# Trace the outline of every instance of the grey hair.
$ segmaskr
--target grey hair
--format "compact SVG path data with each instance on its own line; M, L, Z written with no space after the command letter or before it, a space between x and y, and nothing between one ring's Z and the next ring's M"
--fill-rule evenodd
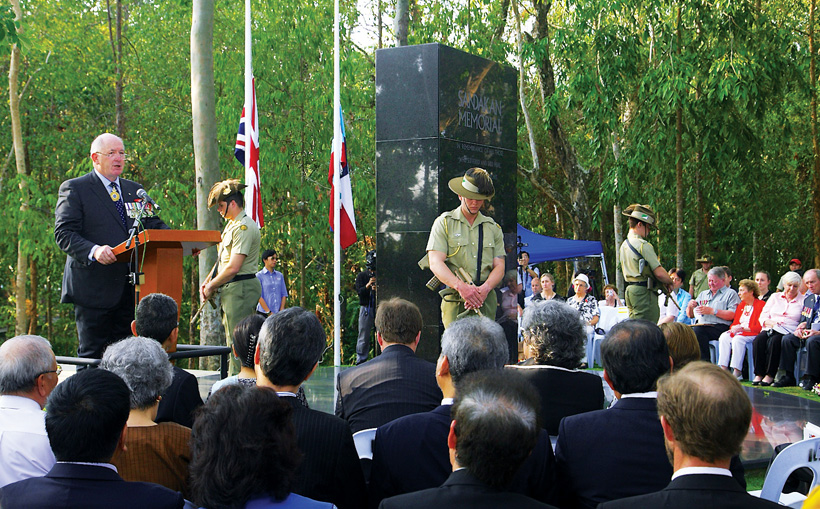
M785 273L782 277L783 284L797 284L799 285L802 281L802 277L798 273L791 271Z
M522 325L523 337L535 351L535 360L537 364L558 366L568 369L575 369L583 356L584 343L586 339L586 331L579 312L564 302L552 300L544 302L538 301L534 302L524 310Z
M131 392L130 401L130 409L146 409L153 405L162 394L170 387L173 377L173 370L166 353L158 342L152 339L139 336L134 336L122 340L109 346L105 351L100 364L100 368L113 372L123 379Z
M35 335L21 335L6 340L0 347L0 394L9 394L26 392L34 388L38 376L44 372L51 370L54 360L54 356L50 344L45 338Z
M96 137L93 141L90 148L90 154L94 154L95 152L99 152L102 145L105 140L112 137L118 140L122 143L124 141L120 137L110 133L103 133Z
M504 283L508 284L512 282L517 284L518 278L518 274L516 270L512 269L505 272Z
M441 345L441 355L447 357L452 381L457 386L461 378L466 374L487 369L502 369L509 357L509 350L503 329L497 322L485 317L467 317L451 323L442 336Z
M710 275L723 279L727 276L726 272L723 268L719 266L714 266L716 267L712 267L708 272L708 275Z
M501 419L516 423L530 431L535 430L537 426L537 410L524 401L512 398L501 396L496 392L479 388L460 398L460 410L472 420L491 419Z

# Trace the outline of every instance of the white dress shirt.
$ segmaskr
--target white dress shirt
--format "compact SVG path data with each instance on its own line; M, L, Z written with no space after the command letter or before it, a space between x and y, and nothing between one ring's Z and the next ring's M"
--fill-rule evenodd
M2 395L0 399L0 466L0 487L27 478L44 476L52 467L56 461L50 446L45 427L45 413L36 401L25 397Z

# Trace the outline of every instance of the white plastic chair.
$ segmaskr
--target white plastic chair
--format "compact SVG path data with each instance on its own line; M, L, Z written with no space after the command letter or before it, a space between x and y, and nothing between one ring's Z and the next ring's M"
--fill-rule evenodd
M605 306L599 306L601 314L596 328L600 328L606 333L619 322L629 319L628 309L625 305L616 308ZM595 360L600 360L600 345L605 336L597 333L595 333L592 338L589 338L587 344L587 365L593 369Z
M782 494L782 490L789 475L797 469L803 467L811 469L813 473L813 479L809 491L820 483L820 438L813 438L794 443L787 447L776 456L766 476L762 489L759 494L760 498L768 500L791 507L801 507L805 497L795 493Z

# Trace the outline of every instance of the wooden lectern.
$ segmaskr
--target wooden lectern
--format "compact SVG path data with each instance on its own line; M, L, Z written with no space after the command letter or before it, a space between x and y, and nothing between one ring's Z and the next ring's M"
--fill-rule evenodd
M177 303L178 309L181 310L183 273L183 256L190 255L220 242L222 234L218 231L206 230L171 230L149 229L138 234L139 260L145 281L140 287L140 298L149 294L159 292L172 297ZM127 246L125 241L112 248L118 262L129 262L133 253L134 240Z

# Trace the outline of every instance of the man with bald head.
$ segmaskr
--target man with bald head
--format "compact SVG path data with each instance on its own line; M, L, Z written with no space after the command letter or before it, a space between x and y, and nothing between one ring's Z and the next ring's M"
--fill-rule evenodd
M0 466L0 488L16 481L45 475L56 462L51 449L45 427L45 414L42 410L50 393L56 387L60 370L49 342L40 336L24 335L9 339L0 346Z
M85 175L61 183L55 211L55 239L59 247L67 254L62 285L61 303L73 303L79 341L78 357L100 358L106 345L131 335L130 325L134 317L134 288L127 279L133 269L128 262L117 262L112 248L126 240L137 216L140 201L136 194L143 186L120 177L127 161L123 141L113 134L103 133L91 143L90 154L93 170ZM148 204L140 222L146 229L168 229L167 225L156 216L154 208Z

